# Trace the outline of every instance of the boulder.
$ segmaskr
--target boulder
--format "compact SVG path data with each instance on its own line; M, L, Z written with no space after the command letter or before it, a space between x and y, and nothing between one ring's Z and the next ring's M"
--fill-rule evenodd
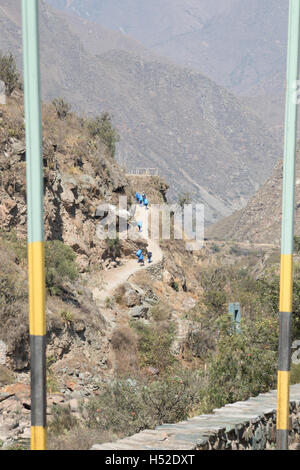
M124 300L127 307L134 307L141 304L141 296L136 290L130 289L126 291L124 296Z
M149 307L143 304L144 305L133 307L130 311L130 315L134 318L147 318L148 310L149 312Z

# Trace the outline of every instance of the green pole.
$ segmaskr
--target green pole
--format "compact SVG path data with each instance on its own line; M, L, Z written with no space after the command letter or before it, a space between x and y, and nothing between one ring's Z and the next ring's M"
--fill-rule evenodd
M277 393L277 449L282 450L288 450L289 419L289 397L291 354L291 331L292 309L293 269L294 212L296 144L297 136L297 106L295 86L298 79L299 69L299 34L300 12L300 0L290 0L289 13L289 22L288 45L286 103L283 182L282 225L281 258L280 291L280 320L279 349Z
M42 137L40 85L39 36L38 7L38 0L22 0L23 35L24 84L25 106L26 136L26 162L27 196L28 240L28 269L29 303L30 352L31 364L31 450L46 450L46 343L45 292L44 251L43 208L43 176L42 153Z

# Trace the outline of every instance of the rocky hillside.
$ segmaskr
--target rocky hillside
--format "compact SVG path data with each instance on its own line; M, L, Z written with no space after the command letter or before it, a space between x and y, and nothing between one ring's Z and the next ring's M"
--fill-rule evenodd
M44 170L45 198L44 202L45 220L45 240L61 240L72 248L77 256L77 261L82 271L98 265L107 249L106 242L98 238L96 232L97 221L96 212L98 205L102 203L118 204L118 196L126 196L130 205L133 199L134 191L125 175L108 152L103 144L90 138L87 130L83 127L79 118L71 114L64 120L58 119L54 106L47 105L43 106L44 129ZM23 95L16 95L9 100L8 106L2 107L0 128L1 144L1 153L0 224L2 230L15 230L22 237L26 237L26 188L24 126L22 117ZM130 252L129 242L124 241L124 250Z
M41 2L41 51L43 86L43 94L46 101L61 95L82 113L100 113L105 110L112 114L121 137L118 153L119 160L131 170L137 167L158 168L159 174L165 178L171 186L170 197L177 198L180 192L190 192L194 198L206 204L206 218L210 223L244 206L247 200L270 173L280 153L278 145L259 118L231 94L198 72L180 67L160 58L141 53L134 45L131 50L111 49L119 46L117 40L102 41L108 46L100 48L95 56L95 46L90 52L85 45L89 43L87 35L81 40L79 29L73 26L68 18ZM3 1L1 13L0 48L14 50L21 64L20 12L15 2ZM99 37L106 37L103 29ZM88 30L88 24L80 29Z
M276 167L273 174L260 189L257 193L248 203L246 208L219 222L211 227L207 231L207 236L211 238L230 239L240 241L250 241L256 243L269 243L279 246L281 237L281 218L282 196L282 161ZM297 157L296 194L295 201L295 234L300 235L300 170L299 166L300 158L300 154L298 150Z

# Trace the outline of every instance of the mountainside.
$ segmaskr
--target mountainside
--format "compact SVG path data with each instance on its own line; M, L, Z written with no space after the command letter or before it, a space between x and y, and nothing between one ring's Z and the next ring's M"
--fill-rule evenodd
M256 93L264 90L268 95L283 89L285 69L288 15L288 0L252 0L246 3L242 0L213 1L207 0L157 0L149 2L142 0L111 1L83 0L46 0L57 8L74 13L82 17L90 19L111 29L121 31L134 38L156 52L187 66L191 66L210 76L216 82L244 95L252 91Z
M88 18L109 28L124 32L124 41L130 36L135 38L154 52L169 58L176 63L195 68L221 85L242 96L256 98L256 102L250 99L246 102L256 111L258 102L262 118L271 126L279 129L282 138L282 128L284 120L282 102L284 90L286 63L288 16L288 0L252 0L248 3L243 0L214 1L206 0L179 0L175 1L165 0L152 1L128 0L119 2L87 0L82 1L46 0L51 4L65 11L69 11L81 17Z
M255 243L269 243L279 246L281 237L281 219L282 197L282 162L279 162L276 166L273 174L259 190L255 196L251 198L246 207L227 218L208 228L206 235L210 238L244 241L248 240ZM300 236L300 153L298 150L297 157L296 189L295 204L295 234Z
M90 121L68 112L63 116L57 103L42 104L44 198L46 309L47 326L46 343L47 439L49 449L88 450L95 443L110 442L165 423L174 423L200 412L210 413L218 406L262 393L276 386L277 330L278 320L273 293L278 283L272 270L272 284L264 274L266 263L275 260L274 268L278 271L278 250L272 246L236 244L232 253L232 243L209 241L198 251L187 250L185 241L148 238L147 224L157 209L154 204L166 203L167 185L157 176L126 176L115 160L108 138L107 120L98 125L96 135ZM17 87L4 105L0 105L0 444L0 450L24 450L29 448L31 407L28 296L28 276L26 230L26 157L23 100L22 91ZM101 214L96 210L99 203L109 204L109 211L118 203L119 196L127 196L128 227L135 240L123 239L124 225L119 222L113 238L100 239L97 228ZM226 314L231 301L242 303L243 336L233 350L232 320ZM150 204L149 209L135 204L135 191L146 189ZM137 263L136 253L138 248L152 252L152 263ZM138 220L143 221L142 231L138 232L136 225ZM254 371L258 381L253 382Z
M176 38L181 35L185 35L191 32L202 28L206 21L207 21L217 13L228 11L230 6L237 0L215 0L212 2L205 0L152 0L149 2L142 0L117 0L113 1L107 0L47 0L47 2L56 8L73 13L79 16L99 23L110 29L122 32L136 39L148 47L155 48L156 43L168 42L172 37Z
M67 18L41 2L41 53L43 98L49 100L62 95L76 110L86 114L99 114L104 111L110 112L113 116L121 137L118 153L119 161L125 162L128 169L133 170L137 167L155 167L171 186L170 197L177 197L180 192L189 191L195 199L204 203L206 207L206 221L211 222L244 206L247 200L270 173L280 154L279 146L260 120L227 91L197 72L179 67L162 59L138 54L136 47L133 53L118 49L109 50L109 37L97 57L87 50ZM21 56L20 12L16 1L1 0L0 49L11 50L16 53L20 64ZM111 42L112 47L117 47L118 38ZM105 29L100 33L105 36Z

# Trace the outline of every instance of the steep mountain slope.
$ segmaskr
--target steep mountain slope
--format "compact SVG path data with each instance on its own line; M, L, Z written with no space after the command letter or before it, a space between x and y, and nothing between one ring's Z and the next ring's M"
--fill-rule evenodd
M155 47L155 43L162 43L167 42L173 37L184 35L201 28L206 21L217 13L225 12L236 0L214 0L213 2L205 0L151 0L151 2L143 0L117 0L113 1L107 0L47 0L47 2L56 8L71 12L77 15L99 23L110 29L121 31L137 39L148 47Z
M217 82L243 94L248 94L251 90L257 93L263 89L269 94L282 88L285 68L288 7L288 0L252 0L246 4L244 0L211 1L207 0L157 0L149 2L145 0L108 1L84 0L46 0L53 6L93 20L111 29L123 31L153 50L179 63L197 68Z
M279 131L282 139L282 124L284 120L282 103L285 79L288 17L288 0L252 0L248 3L243 0L214 1L206 0L182 0L172 1L168 0L150 1L130 0L118 2L88 0L82 1L46 0L57 7L94 21L116 30L120 30L137 39L153 51L171 59L176 63L195 68L204 73L218 83L247 98L247 104L256 111L257 105L261 116L271 127ZM124 34L124 40L128 37Z
M109 50L109 38L98 56L88 52L66 17L41 2L41 51L43 96L47 101L61 95L73 105L74 109L87 114L98 114L104 111L112 112L121 136L121 144L118 150L120 160L126 159L126 165L130 170L139 167L156 167L172 186L171 196L175 197L182 191L190 191L195 199L206 204L206 220L211 222L245 205L247 200L270 173L280 153L278 146L261 121L232 95L199 73L168 63L162 59L124 50ZM17 54L20 63L21 46L19 2L2 0L0 39L0 49L11 50ZM112 40L112 47L118 44Z
M260 189L257 193L248 203L244 209L210 227L207 231L206 235L210 238L229 239L240 241L250 241L256 243L270 243L280 245L281 229L282 186L282 162L277 164L273 174ZM295 205L295 231L296 235L300 235L300 153L298 150L297 159L296 190Z

